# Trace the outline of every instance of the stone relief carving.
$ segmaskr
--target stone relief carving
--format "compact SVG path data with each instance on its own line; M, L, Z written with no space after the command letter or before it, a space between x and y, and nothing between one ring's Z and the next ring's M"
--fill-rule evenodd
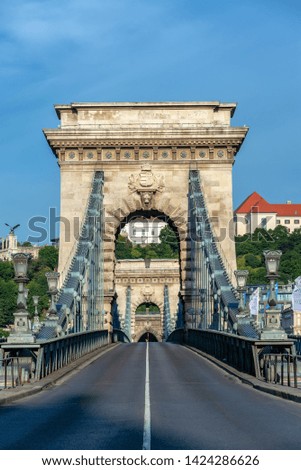
M158 177L153 174L151 165L143 165L141 168L141 172L137 175L132 174L129 179L128 187L133 194L134 192L138 193L141 199L142 204L146 209L151 207L153 197L155 193L163 191L165 186L163 176Z
M148 303L151 302L151 298L154 292L153 288L149 285L145 285L142 290L141 292L144 298L144 301Z

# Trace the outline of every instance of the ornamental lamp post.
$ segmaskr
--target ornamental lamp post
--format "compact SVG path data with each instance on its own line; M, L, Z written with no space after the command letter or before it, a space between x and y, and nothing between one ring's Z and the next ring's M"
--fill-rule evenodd
M267 250L263 252L265 257L265 261L267 272L266 278L270 281L269 292L270 293L268 303L269 307L265 310L265 324L260 336L260 339L266 340L272 340L287 339L287 336L281 325L281 310L277 306L277 298L275 288L275 280L279 277L278 273L279 269L280 260L282 252L278 250Z
M240 299L238 309L240 314L246 313L245 310L246 310L245 306L244 297L243 295L246 289L247 277L248 279L249 271L247 270L235 270L234 272L236 279L238 293L239 291Z
M277 302L275 290L275 280L279 277L278 272L279 270L280 260L282 253L280 250L267 250L263 252L265 258L265 262L267 273L267 277L270 282L270 291L269 306L276 306Z
M40 325L38 312L38 308L39 296L32 296L34 306L35 310L34 315L33 329L35 330L39 329Z
M49 272L45 273L48 285L48 293L51 297L51 301L50 306L47 313L47 316L45 324L46 326L50 326L57 327L59 318L57 312L57 310L55 302L55 297L58 292L58 282L60 275L58 272L54 271L53 272Z
M69 334L69 330L71 326L72 328L71 320L72 322L72 315L69 307L66 307L65 311L66 319L66 334Z
M283 253L279 250L265 250L263 253L265 257L265 261L267 272L267 276L269 276L273 275L277 277L278 277L279 266L280 264L280 259Z
M14 268L15 274L15 280L19 279L23 279L23 282L27 281L28 257L28 255L23 253L18 253L14 255L12 255Z
M51 294L52 297L56 295L57 293L58 280L60 276L60 275L58 272L54 271L52 272L47 272L45 275L47 279L48 287L48 293Z
M35 343L36 339L31 330L29 319L29 312L27 311L26 300L26 290L25 286L28 281L27 274L28 262L29 256L24 253L17 253L12 256L15 274L14 280L18 285L17 310L14 314L14 325L13 330L8 339L8 343L23 344L30 344Z
M47 279L48 287L48 294L50 294L51 298L51 304L48 313L49 316L58 314L57 313L57 311L55 303L55 296L57 293L57 287L59 275L59 273L55 272L47 272L45 275Z
M227 306L224 306L223 313L223 331L228 331L228 314L229 310Z
M32 296L33 302L35 309L35 316L38 316L38 311L37 307L38 307L39 296Z

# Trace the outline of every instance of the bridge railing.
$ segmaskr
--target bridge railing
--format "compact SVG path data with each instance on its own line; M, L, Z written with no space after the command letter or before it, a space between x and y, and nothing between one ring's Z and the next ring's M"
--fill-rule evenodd
M297 355L301 356L301 336L299 335L288 335L288 338L294 340L295 342L295 346Z
M47 376L53 372L67 365L85 355L108 344L109 342L108 330L98 330L96 331L92 331L73 334L56 339L50 340L40 345L34 370L33 369L34 380L39 380Z
M301 375L301 358L295 354L295 345L293 340L275 341L269 342L222 332L211 330L207 330L177 329L169 336L168 341L180 344L186 344L200 350L201 351L244 373L254 376L258 379L277 384L297 387L298 383L298 375ZM299 368L300 374L297 373Z
M237 369L242 372L255 376L258 365L254 362L258 360L254 355L253 348L255 341L248 338L232 334L226 334L221 332L206 330L207 331L197 330L188 330L186 343L208 354L213 356Z
M262 359L263 373L265 380L272 383L284 385L297 388L298 386L298 364L300 370L300 361L301 357L299 356L286 353L284 354L269 354L264 354Z
M34 382L43 379L43 378L75 361L83 356L111 343L111 338L107 330L96 330L92 331L71 334L59 338L55 338L39 343L35 343L31 345L18 345L5 343L0 350L0 381L0 389L22 385L26 382Z
M0 390L8 388L14 388L25 383L29 381L29 370L30 364L28 364L27 358L17 357L8 357L10 358L0 359Z
M17 347L13 345L6 344L4 349L0 349L0 390L6 388L13 388L28 383L37 381L66 366L87 354L97 350L112 343L129 343L130 341L127 335L121 330L115 329L112 334L105 330L99 330L76 333L53 339L40 343L35 343L31 346L29 345Z

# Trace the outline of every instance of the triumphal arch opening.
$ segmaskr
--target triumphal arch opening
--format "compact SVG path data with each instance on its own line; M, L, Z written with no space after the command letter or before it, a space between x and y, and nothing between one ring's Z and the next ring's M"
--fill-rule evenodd
M45 136L58 161L61 174L61 217L59 262L60 280L63 284L76 248L78 233L85 216L95 172L102 171L104 176L103 187L103 296L108 328L112 321L112 302L117 299L121 315L126 307L126 292L130 287L132 303L132 339L136 341L149 330L162 339L164 288L169 285L170 312L174 323L180 297L187 311L192 303L191 243L189 230L188 187L190 169L198 170L202 180L203 194L213 230L219 242L219 250L229 269L229 277L236 266L232 219L233 215L232 198L232 164L247 132L247 127L231 127L231 120L236 108L235 103L208 102L194 102L76 103L54 106L60 122L56 129L44 129ZM177 233L179 244L179 260L168 263L152 262L147 269L143 260L127 263L117 263L115 257L115 241L122 228L132 215L147 217L164 217ZM154 326L149 313L148 327L135 312L144 299L159 309L154 317Z

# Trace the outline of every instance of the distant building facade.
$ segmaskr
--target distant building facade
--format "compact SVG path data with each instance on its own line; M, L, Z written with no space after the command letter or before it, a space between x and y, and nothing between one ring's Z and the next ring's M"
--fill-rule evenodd
M301 335L301 310L294 310L292 306L292 296L294 288L294 284L277 285L277 309L281 310L281 324L287 334ZM251 294L259 287L259 308L257 321L260 327L263 327L264 322L263 322L266 310L268 308L269 291L270 287L267 285L255 285L251 286L247 286L246 295L246 302L249 303Z
M291 334L300 336L301 334L301 312L299 311L294 311L292 308L288 308L282 311L282 318L281 323L287 334Z
M39 251L41 247L39 246L18 246L17 236L13 233L9 233L5 238L0 238L0 260L5 261L11 261L13 255L19 252L30 254L34 259L38 258Z
M152 219L147 219L142 217L140 218L136 218L127 223L121 233L126 235L132 243L141 244L160 243L160 238L159 238L161 230L168 224L164 221L156 218Z
M258 228L262 228L267 230L271 229L275 229L276 226L281 225L287 228L289 232L291 232L298 228L301 228L301 204L292 204L290 200L283 204L271 204L256 192L254 192L234 211L235 231L235 235L244 235L248 233L253 233Z

